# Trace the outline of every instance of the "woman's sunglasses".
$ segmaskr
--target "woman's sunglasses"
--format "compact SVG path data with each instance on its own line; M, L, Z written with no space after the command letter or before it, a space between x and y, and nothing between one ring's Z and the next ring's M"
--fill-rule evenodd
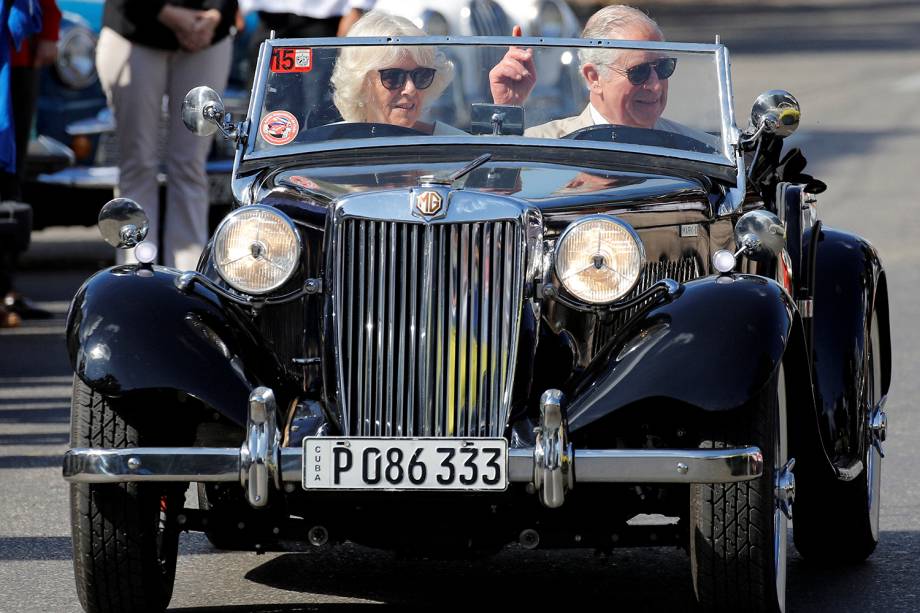
M665 80L672 76L676 68L677 58L662 58L660 59L636 65L624 70L614 67L610 67L615 71L626 76L630 83L636 86L646 83L650 78L653 68L659 80Z
M388 90L392 91L401 89L406 83L407 77L411 79L415 87L421 90L426 89L431 86L436 72L436 68L424 67L419 67L412 70L407 70L399 68L380 69L379 73L382 85Z

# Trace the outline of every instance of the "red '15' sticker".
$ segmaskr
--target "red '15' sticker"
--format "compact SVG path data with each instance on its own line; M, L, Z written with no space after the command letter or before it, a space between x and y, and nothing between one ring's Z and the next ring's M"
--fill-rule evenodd
M273 73L309 72L312 68L312 49L308 48L275 48L272 52L270 67Z

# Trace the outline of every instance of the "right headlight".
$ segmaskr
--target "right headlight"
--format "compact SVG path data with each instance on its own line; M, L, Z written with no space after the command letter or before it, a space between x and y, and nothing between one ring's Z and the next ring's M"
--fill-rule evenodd
M284 285L297 270L301 249L299 235L294 225L286 215L271 207L256 205L242 207L231 213L222 221L215 234L212 250L212 259L218 273L231 286L241 292L256 295L268 293Z
M74 25L63 33L58 43L58 55L55 61L55 66L58 76L65 85L74 89L82 89L92 84L96 79L95 59L96 37L89 29L81 25Z
M626 223L614 217L606 215L591 215L572 223L562 234L556 244L554 261L556 276L567 291L576 298L590 304L606 304L617 300L629 293L638 281L645 259L644 248L636 232Z

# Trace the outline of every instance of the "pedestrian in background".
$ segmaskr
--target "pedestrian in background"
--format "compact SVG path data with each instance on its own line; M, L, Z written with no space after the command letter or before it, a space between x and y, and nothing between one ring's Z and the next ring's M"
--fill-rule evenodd
M13 290L13 274L18 254L27 248L31 231L31 209L28 204L22 203L21 180L38 90L38 68L53 62L57 54L56 43L60 22L60 12L53 0L4 0L0 12L0 328L18 326L23 317L48 317L48 313L36 307Z
M345 36L349 29L363 14L374 6L376 0L240 0L240 8L245 12L257 11L261 22L267 32L274 29L278 38L303 38Z
M167 181L163 226L163 243L159 258L162 264L185 270L194 270L208 235L209 193L205 165L211 141L187 131L182 122L180 110L185 94L196 85L207 85L221 93L226 86L232 54L231 30L238 9L236 0L106 0L101 31L96 53L97 72L116 121L116 138L120 149L118 195L135 200L144 207L150 220L149 237L156 238L159 232L159 139L163 97L168 96L168 124L164 155ZM125 261L133 254L119 249L118 261Z

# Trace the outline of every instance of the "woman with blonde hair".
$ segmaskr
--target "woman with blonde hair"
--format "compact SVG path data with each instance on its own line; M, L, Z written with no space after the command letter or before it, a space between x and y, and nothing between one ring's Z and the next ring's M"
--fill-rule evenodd
M463 134L461 130L437 121L426 123L420 119L428 105L440 95L450 83L453 75L453 64L432 46L389 46L350 47L342 49L332 74L331 83L334 90L333 100L344 120L350 122L384 123L414 129L427 134ZM408 19L379 11L371 11L354 24L348 33L348 37L365 37L428 36Z

